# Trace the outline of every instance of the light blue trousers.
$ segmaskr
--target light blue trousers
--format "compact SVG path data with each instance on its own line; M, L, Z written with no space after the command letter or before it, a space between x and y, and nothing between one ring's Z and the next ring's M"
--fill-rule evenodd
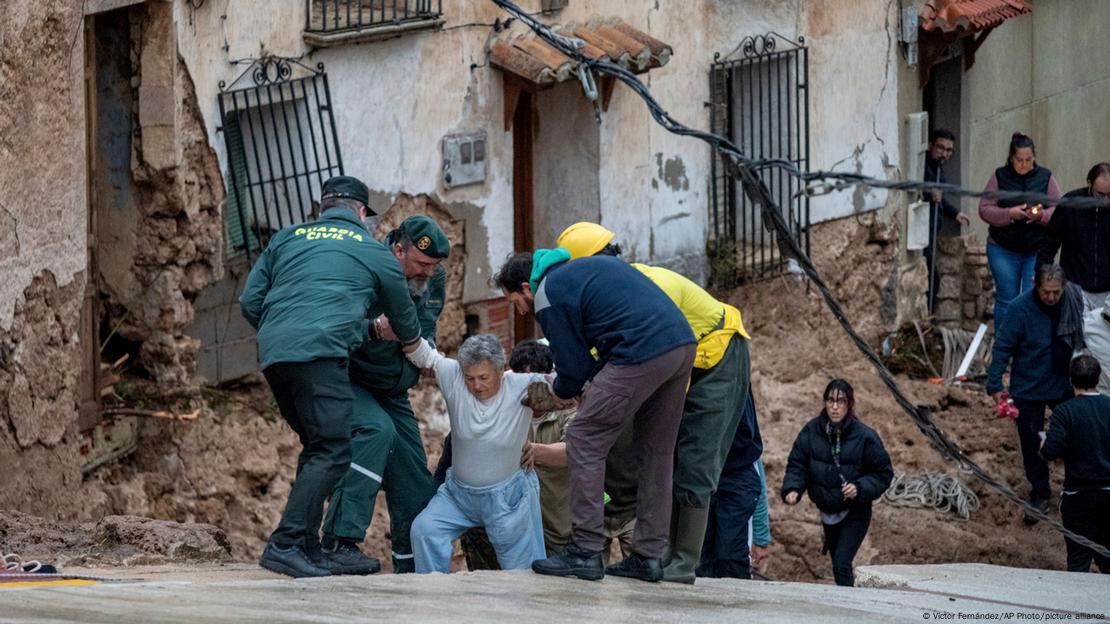
M429 503L412 524L411 539L417 573L448 572L454 543L469 527L484 527L503 570L528 569L534 560L546 558L545 553L538 481L535 471L525 472L519 469L503 482L483 487L466 486L455 479L452 470L448 470L446 480Z

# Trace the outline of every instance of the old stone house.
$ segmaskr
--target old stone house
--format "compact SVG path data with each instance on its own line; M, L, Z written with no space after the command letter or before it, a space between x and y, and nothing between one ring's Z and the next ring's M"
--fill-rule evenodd
M560 230L578 220L596 220L614 230L630 258L673 267L701 281L725 287L788 270L758 215L726 177L707 145L663 131L632 91L608 80L597 81L597 105L586 98L575 63L555 53L489 1L444 0L11 0L0 9L0 372L0 464L60 466L34 488L0 494L0 506L47 487L63 492L79 481L85 432L98 423L103 364L124 358L165 387L231 380L257 368L252 334L234 304L250 263L275 229L310 218L323 179L340 172L366 180L384 229L415 210L436 215L452 236L451 299L441 330L453 341L474 330L501 332L507 341L529 334L487 280L511 251L551 245ZM754 156L788 159L803 169L847 170L885 179L919 176L923 135L930 126L947 125L961 136L951 178L978 187L1001 161L1009 132L1020 127L1040 140L1039 156L1074 187L1110 134L1110 70L1105 63L1110 6L1096 0L934 0L944 11L926 16L918 0L693 0L689 1L519 0L522 9L588 42L588 53L618 61L639 74L675 119L728 134ZM768 183L799 240L811 245L823 222L874 213L897 233L915 222L906 197L865 186L808 199L788 176L769 174ZM980 317L987 299L970 283L979 278L974 242L948 245L945 314L955 321ZM883 323L921 315L921 253L900 246L885 274Z

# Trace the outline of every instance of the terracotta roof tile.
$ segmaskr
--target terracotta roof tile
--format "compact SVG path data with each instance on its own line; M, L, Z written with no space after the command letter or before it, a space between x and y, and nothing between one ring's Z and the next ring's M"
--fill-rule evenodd
M927 31L954 32L958 30L973 31L993 27L1010 18L1032 12L1033 8L1028 0L929 0L920 12L921 27Z
M559 33L580 39L586 43L583 51L588 57L614 62L636 73L643 73L652 68L666 65L674 51L672 47L620 20L596 21L585 25L573 25L554 29ZM529 82L542 85L576 78L577 63L560 53L532 33L521 36L500 39L491 46L490 59L492 64Z

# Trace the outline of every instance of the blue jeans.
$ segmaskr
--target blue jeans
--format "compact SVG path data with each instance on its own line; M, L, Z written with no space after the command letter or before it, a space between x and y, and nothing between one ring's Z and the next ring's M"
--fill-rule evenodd
M417 573L448 572L453 549L452 542L468 529L474 527L484 527L503 570L528 569L533 561L546 558L544 543L538 479L534 471L525 472L519 469L504 481L484 487L466 486L454 478L453 470L449 469L444 483L429 503L412 524L411 538Z
M1020 294L1032 289L1037 252L1021 253L1007 250L993 243L987 243L986 251L989 265L995 285L994 324L996 334L1001 324L1008 305Z

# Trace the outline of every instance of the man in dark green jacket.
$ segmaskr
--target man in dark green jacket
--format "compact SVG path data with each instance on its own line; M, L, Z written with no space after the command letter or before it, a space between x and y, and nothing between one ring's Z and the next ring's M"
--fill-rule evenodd
M280 522L260 559L261 567L294 577L320 576L351 571L352 564L335 553L325 554L319 547L319 533L324 501L350 464L350 424L354 400L348 375L348 353L366 340L370 322L367 311L381 309L391 318L394 331L405 348L415 349L420 338L419 325L402 271L387 249L370 235L363 222L368 210L368 188L354 177L338 176L325 181L322 191L320 220L281 229L271 240L252 269L240 301L243 315L257 329L261 366L283 417L303 443L294 481Z
M354 412L351 424L351 467L333 492L323 530L325 551L364 561L369 568L379 569L379 563L359 550L372 519L378 489L384 489L390 516L393 572L414 572L414 563L409 534L412 522L436 492L418 425L410 404L408 390L419 381L420 371L405 358L400 344L391 333L388 317L376 317L371 334L378 339L368 341L351 354L350 371L354 394ZM422 214L408 218L384 240L404 272L420 324L421 335L434 345L437 320L445 302L445 271L441 264L450 254L449 239L436 222Z

